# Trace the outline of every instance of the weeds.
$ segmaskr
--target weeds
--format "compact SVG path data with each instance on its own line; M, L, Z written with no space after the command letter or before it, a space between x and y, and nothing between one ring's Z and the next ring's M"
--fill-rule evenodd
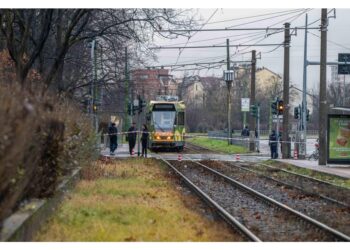
M36 240L43 241L226 241L235 239L231 232L224 226L201 216L194 210L197 201L190 195L183 196L176 188L176 184L168 178L168 172L154 160L148 159L132 159L107 162L99 160L89 168L83 169L83 179L77 186L70 198L66 200L58 212L37 237Z

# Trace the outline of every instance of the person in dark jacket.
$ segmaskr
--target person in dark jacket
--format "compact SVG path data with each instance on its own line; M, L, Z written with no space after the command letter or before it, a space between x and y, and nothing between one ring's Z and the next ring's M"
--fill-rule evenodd
M108 132L110 140L110 155L114 155L114 151L116 150L118 146L117 141L117 136L118 130L115 123L112 123L110 127L109 125Z
M135 122L133 122L131 127L130 127L128 131L127 138L129 145L129 152L131 156L132 154L132 152L135 146L136 142L137 135L136 133Z
M142 137L141 135L142 151L142 155L140 156L147 158L147 154L148 138L149 134L146 124L143 124Z
M241 135L242 136L249 137L250 134L248 126L244 126L246 127L242 130Z
M278 144L277 139L278 141L277 135L275 131L276 130L272 130L272 132L269 137L269 143L271 154L271 159L275 159L278 158L277 147Z

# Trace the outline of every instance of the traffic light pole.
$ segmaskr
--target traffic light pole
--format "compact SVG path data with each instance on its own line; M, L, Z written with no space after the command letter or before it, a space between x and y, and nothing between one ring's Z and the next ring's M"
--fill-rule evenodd
M290 153L290 144L286 142L289 141L289 86L289 73L290 51L290 25L289 23L285 23L285 30L284 51L284 64L283 85L283 100L284 104L283 115L283 125L282 142L283 140L282 147L282 158L288 158Z
M327 74L326 68L327 62L327 25L328 21L327 14L327 9L322 9L321 20L321 38L320 73L320 77L319 100L319 165L326 165L326 160L327 160L326 156L327 150L326 138L327 132L327 100L326 96L327 86L326 78Z

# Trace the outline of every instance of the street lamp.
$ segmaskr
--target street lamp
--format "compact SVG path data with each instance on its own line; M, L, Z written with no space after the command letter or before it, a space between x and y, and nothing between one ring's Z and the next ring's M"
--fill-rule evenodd
M228 124L228 144L230 144L232 135L231 130L231 92L231 85L233 81L234 77L234 71L232 70L224 70L224 79L226 82L228 90L227 96L228 114L227 112Z

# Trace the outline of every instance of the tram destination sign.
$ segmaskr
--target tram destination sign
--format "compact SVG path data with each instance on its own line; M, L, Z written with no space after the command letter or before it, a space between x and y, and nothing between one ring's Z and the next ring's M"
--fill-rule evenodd
M347 64L338 64L338 74L340 74L345 75L350 74L350 53L339 53L338 56L338 62L342 62Z

